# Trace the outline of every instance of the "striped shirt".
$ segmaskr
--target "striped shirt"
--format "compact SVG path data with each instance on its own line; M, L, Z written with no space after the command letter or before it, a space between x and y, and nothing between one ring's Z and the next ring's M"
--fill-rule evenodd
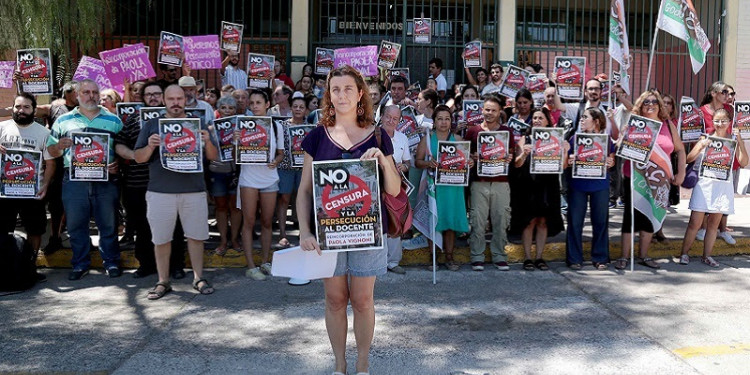
M133 160L128 160L123 169L126 175L125 186L129 188L136 188L147 189L149 178L149 163L137 163ZM116 143L124 145L132 150L135 150L135 145L141 129L140 117L137 113L128 116L125 121L124 127L116 139Z
M236 89L240 89L244 90L247 89L247 73L243 70L230 64L225 68L225 72L222 76L222 85L230 84Z
M100 106L99 107L99 113L91 121L84 115L80 113L78 107L65 114L60 116L55 122L52 127L50 136L47 141L47 147L57 144L60 138L69 137L71 132L92 132L109 134L109 159L112 163L115 159L114 141L117 135L122 130L123 125L119 117ZM71 160L71 148L68 148L63 151L63 160L65 168L69 168Z

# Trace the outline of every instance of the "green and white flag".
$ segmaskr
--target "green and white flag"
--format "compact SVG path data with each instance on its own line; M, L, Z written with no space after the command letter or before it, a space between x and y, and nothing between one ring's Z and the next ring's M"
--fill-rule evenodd
M634 170L632 174L633 184L633 207L649 219L655 231L661 227L666 216L669 205L669 193L671 185L672 173L672 168L670 156L664 152L662 148L657 145L655 145L650 158L646 163L633 163Z
M702 28L692 0L662 0L659 11L657 23L657 28L661 29L686 42L691 60L693 72L697 74L704 65L706 58L706 53L710 49L711 45L705 32Z
M438 248L443 248L442 235L435 231L438 219L437 213L436 192L436 188L434 176L435 170L424 169L418 190L417 201L413 210L413 225L418 230L426 237L433 241ZM431 152L430 147L426 147L429 156L428 161L434 157ZM430 135L428 129L426 137L429 145Z
M625 22L625 14L623 0L612 0L609 21L610 19L609 38L609 53L612 58L619 63L621 67L627 68L629 65L629 48L627 30Z

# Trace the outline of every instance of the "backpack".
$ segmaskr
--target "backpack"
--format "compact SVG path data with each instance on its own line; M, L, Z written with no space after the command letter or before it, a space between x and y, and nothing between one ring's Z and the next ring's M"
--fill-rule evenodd
M36 275L36 255L30 244L24 238L14 234L7 233L0 235L0 291L21 291L26 290L34 286L37 280Z

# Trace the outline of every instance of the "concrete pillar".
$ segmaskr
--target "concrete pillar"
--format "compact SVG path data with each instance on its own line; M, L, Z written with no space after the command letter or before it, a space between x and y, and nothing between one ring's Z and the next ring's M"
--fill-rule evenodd
M498 46L496 56L496 60L501 61L507 61L511 62L515 61L515 45L517 2L516 0L496 0L498 4L497 25L497 40Z
M310 38L310 32L309 28L311 0L293 0L292 4L291 19L291 34L290 38L291 42L291 71L288 75L296 82L301 78L304 65L309 61L311 61L308 49Z

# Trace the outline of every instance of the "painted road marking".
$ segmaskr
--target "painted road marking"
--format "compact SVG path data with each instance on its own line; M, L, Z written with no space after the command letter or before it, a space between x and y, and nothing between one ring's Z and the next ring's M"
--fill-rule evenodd
M672 352L684 358L690 358L700 356L709 356L722 355L746 353L750 355L750 344L739 344L735 345L725 345L678 348Z

